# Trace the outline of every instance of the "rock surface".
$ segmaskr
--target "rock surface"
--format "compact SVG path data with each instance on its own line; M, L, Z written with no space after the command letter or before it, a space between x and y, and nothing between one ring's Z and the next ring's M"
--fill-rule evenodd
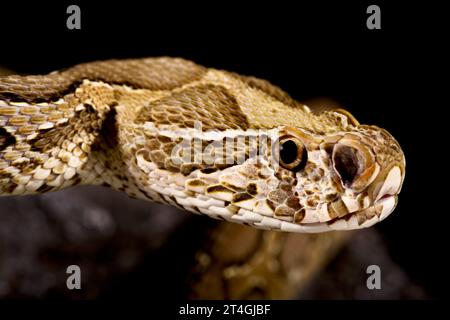
M86 298L181 297L189 296L188 266L192 265L195 248L202 245L201 235L215 223L210 219L187 214L166 206L130 199L124 194L100 187L83 186L53 193L34 196L0 198L0 298L56 298L69 299ZM356 233L354 237L328 267L317 275L309 286L299 292L298 298L313 299L317 298L334 299L346 298L371 299L426 298L426 292L412 282L402 270L389 256L382 236L373 228ZM368 290L366 286L366 267L371 264L379 264L383 272L382 290ZM79 265L82 271L82 290L68 290L66 286L66 268L71 264Z

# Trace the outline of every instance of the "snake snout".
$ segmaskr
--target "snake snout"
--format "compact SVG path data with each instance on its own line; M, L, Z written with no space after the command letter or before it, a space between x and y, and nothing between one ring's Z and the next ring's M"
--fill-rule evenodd
M376 180L372 183L368 191L371 196L374 203L377 203L385 199L393 196L397 196L400 192L404 178L402 170L399 166L396 165L391 167L387 170L383 170L378 176Z
M320 206L315 210L320 222L328 224L332 230L342 230L357 229L370 226L384 219L393 212L397 204L397 197L401 190L405 173L405 157L399 145L395 140L386 130L372 126L359 126L357 132L348 133L337 141L331 141L322 145L321 149L325 151L326 157L330 162L330 176L337 185L336 189L338 197Z

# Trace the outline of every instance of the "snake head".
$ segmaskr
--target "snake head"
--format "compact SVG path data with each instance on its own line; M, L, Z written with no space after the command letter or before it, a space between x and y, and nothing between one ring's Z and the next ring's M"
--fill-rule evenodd
M395 208L405 174L405 158L399 145L387 131L377 127L358 124L330 132L313 131L305 128L285 126L263 131L251 130L244 133L237 131L195 133L196 139L192 139L192 131L187 130L186 134L189 138L177 143L170 137L152 137L157 133L149 132L151 137L146 143L149 147L144 147L136 153L138 179L143 181L140 189L147 190L147 195L157 201L174 203L184 209L216 218L245 224L264 229L309 233L337 230L348 230L368 227L386 218ZM146 180L159 182L149 188ZM174 133L175 141L181 133ZM161 153L168 149L166 156Z
M344 131L327 134L314 133L306 129L291 127L283 127L273 153L279 157L278 161L279 167L274 166L274 176L279 179L279 184L267 194L267 200L274 209L274 218L294 217L292 222L298 226L285 224L285 228L307 232L321 232L329 230L347 230L368 227L386 218L394 209L397 203L397 197L403 183L405 170L405 159L399 144L386 130L377 127L357 124Z

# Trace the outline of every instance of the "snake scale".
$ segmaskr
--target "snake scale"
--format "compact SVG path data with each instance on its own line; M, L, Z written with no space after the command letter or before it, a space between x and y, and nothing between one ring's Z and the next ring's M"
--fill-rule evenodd
M48 192L80 184L106 185L127 193L131 197L165 203L185 210L219 219L242 223L256 228L306 233L356 229L370 226L388 216L395 208L405 173L405 157L398 143L387 131L376 126L360 124L348 111L341 109L314 114L307 106L300 104L279 88L264 80L221 70L207 68L183 59L163 57L155 58L104 61L81 64L65 70L44 75L21 76L13 75L0 78L0 195L21 195Z

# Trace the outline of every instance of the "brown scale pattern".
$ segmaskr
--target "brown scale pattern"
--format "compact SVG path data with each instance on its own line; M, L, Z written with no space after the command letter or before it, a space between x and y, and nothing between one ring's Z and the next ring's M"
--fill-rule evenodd
M188 175L194 170L199 169L205 172L211 172L233 166L241 159L246 159L249 157L250 149L254 150L258 150L258 142L256 138L252 139L248 137L240 136L235 137L235 141L242 139L242 143L232 143L231 156L229 150L224 138L222 141L198 140L193 139L185 142L181 139L174 139L160 135L157 136L147 136L145 147L140 151L146 161L155 163L160 169L164 169L173 172L180 172L184 175ZM171 155L176 145L182 146L176 154L176 159ZM183 149L193 151L189 154L184 154ZM201 154L201 160L197 157Z
M296 101L288 94L280 88L276 86L265 80L261 79L251 76L243 76L235 73L231 73L233 76L242 81L252 88L257 89L265 93L271 97L291 107L300 107L301 105Z
M17 135L22 141L2 153L1 162L9 164L9 168L20 170L20 174L14 175L8 175L10 179L7 184L2 185L2 193L11 193L20 185L26 185L27 191L45 192L80 182L77 172L87 160L87 155L99 129L101 122L96 112L87 104L84 109L78 111L65 123L46 129L40 129L36 139L23 140L21 136ZM54 184L56 180L61 178L61 182ZM36 188L28 183L33 181ZM19 127L16 132L21 132ZM1 169L4 177L5 172Z
M201 78L207 69L192 62L177 58L160 57L162 58L115 60L108 60L81 64L60 72L51 73L47 75L19 76L14 75L0 78L0 99L18 101L26 101L30 102L54 100L68 93L73 87L78 85L83 79L102 81L112 84L125 84L137 88L143 88L151 90L170 90Z
M96 134L101 127L102 121L99 117L98 114L91 105L86 104L83 110L77 111L74 116L70 118L68 122L64 124L58 125L50 129L43 129L39 131L38 138L29 141L32 151L46 152L52 148L61 146L66 141L72 141L74 136L81 131Z
M6 129L2 128L0 128L0 151L5 149L9 146L13 144L15 144L16 141L13 135L10 134Z
M296 184L296 180L293 175L290 171L284 169L280 169L278 173L280 180L280 182L275 190L270 192L268 196L267 202L269 206L274 212L275 216L280 217L294 217L295 222L301 222L305 214L305 210L299 201L298 196L294 193L293 189Z
M7 183L2 184L2 189L0 193L23 193L25 190L29 192L45 192L61 188L81 182L80 172L86 165L91 148L98 135L103 123L104 114L110 110L109 104L115 100L110 86L102 83L92 83L88 81L81 84L74 92L64 96L62 100L31 105L25 103L3 102L0 106L0 115L5 126L4 131L9 130L8 134L14 137L14 143L1 150L0 159L0 172L3 177L8 179Z
M206 84L186 88L180 91L173 92L171 95L152 102L140 112L136 120L137 124L148 121L155 123L156 126L161 125L177 125L181 127L194 128L194 121L201 119L203 130L215 129L215 130L238 129L246 130L249 126L247 118L242 112L235 98L227 89L222 86Z

